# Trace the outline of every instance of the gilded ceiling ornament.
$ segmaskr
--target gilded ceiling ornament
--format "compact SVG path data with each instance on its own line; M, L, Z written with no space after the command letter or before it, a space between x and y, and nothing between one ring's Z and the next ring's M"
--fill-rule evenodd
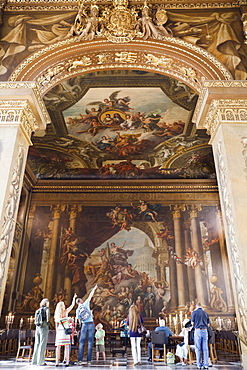
M109 62L110 54L106 53L100 53L102 54L97 54L96 56L98 59L98 63L96 64L102 64L107 63Z
M105 28L103 31L103 35L110 41L117 43L128 42L132 40L138 33L137 24L137 18L138 14L133 7L131 10L127 8L128 4L128 0L113 0L114 9L112 10L107 9L103 12L102 23Z
M129 52L120 52L115 54L115 62L124 63L135 63L137 59L137 53Z
M175 61L171 58L168 58L162 55L160 56L156 56L153 54L144 54L144 58L145 57L148 64L152 64L156 66L159 66L164 67L170 69L172 66L174 62Z
M83 56L83 57L77 60L69 60L66 64L66 66L69 72L74 69L78 67L82 67L91 65L92 63L91 59L89 57Z

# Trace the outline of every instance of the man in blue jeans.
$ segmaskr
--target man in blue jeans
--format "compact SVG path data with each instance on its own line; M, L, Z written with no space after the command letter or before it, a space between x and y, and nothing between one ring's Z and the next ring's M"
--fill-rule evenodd
M208 315L202 308L200 303L197 303L196 308L192 313L191 322L195 329L194 338L195 348L197 363L197 368L200 369L208 369L208 331L207 329L210 324L209 316ZM202 362L201 351L203 352L203 361L205 362Z
M90 302L96 289L97 289L97 284L91 291L88 297L84 302L81 298L77 298L76 302L78 305L78 307L76 311L76 318L80 320L81 322L81 327L79 343L78 358L78 363L81 364L83 359L85 342L87 338L88 340L87 362L88 366L89 365L91 364L92 356L92 351L94 339L95 329L92 312L90 309ZM89 313L89 317L82 321L79 314L81 304L82 305L83 305Z

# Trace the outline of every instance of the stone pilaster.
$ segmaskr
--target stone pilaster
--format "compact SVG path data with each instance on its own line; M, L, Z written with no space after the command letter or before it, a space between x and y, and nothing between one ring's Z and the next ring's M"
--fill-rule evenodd
M246 247L247 233L246 220L247 198L246 188L247 186L247 81L206 81L201 95L196 108L194 119L198 128L206 128L211 137L211 143L214 155L219 191L222 214L230 265L235 304L240 336L247 342L247 275L246 270L247 260ZM242 344L242 359L244 368L247 369L247 347Z
M48 115L39 94L35 83L0 83L0 187L1 191L0 204L0 311L1 311L6 282L9 263L18 209L27 157L28 149L31 144L31 135L36 129L44 130L48 121Z

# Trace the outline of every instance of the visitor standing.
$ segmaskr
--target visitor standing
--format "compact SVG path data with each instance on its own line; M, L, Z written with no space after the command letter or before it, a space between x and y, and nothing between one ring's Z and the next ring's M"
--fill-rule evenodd
M208 314L202 308L200 303L196 303L196 308L192 313L191 322L195 329L194 339L196 356L197 362L197 368L200 369L208 369L208 330L207 330L210 324L210 322ZM201 350L203 353L203 360L202 362Z
M87 362L90 366L92 358L92 351L94 339L95 326L94 324L92 312L90 309L90 302L93 296L96 289L97 289L97 285L91 290L91 291L87 299L84 301L80 298L77 299L76 302L78 305L76 312L76 318L81 322L81 326L78 355L78 363L81 364L83 359L84 353L84 347L87 338L88 340Z
M36 326L35 337L34 351L33 353L32 364L35 365L41 366L45 365L45 352L47 343L49 328L50 312L49 305L49 301L46 297L41 301L40 306L40 307L35 313L35 320L34 322Z
M65 366L68 367L69 365L69 360L71 340L71 336L72 330L67 330L70 328L68 315L69 313L73 308L75 304L75 300L77 296L75 293L71 304L68 308L65 307L65 303L62 301L57 303L54 315L54 317L56 328L56 340L55 344L56 348L56 362L55 366L58 367L59 365L60 356L61 350L61 346L64 346L64 356Z
M142 315L140 314L137 306L133 304L134 305L131 305L129 309L129 313L127 323L129 327L129 330L130 338L132 355L134 363L134 365L141 365L141 342L142 336L143 334L138 331L138 327L144 322Z

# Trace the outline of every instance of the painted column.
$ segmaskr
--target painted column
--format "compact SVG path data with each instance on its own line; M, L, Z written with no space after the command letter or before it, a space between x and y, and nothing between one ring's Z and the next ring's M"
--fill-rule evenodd
M76 229L76 222L78 214L82 209L82 206L78 205L71 205L73 206L69 206L70 223L70 227L71 227L74 234L76 234L77 230ZM71 301L72 297L72 280L71 273L68 268L67 265L65 269L64 289L66 289L68 296L67 294L67 299L68 305Z
M19 292L19 296L20 300L18 302L18 306L21 306L21 299L23 295L24 284L25 280L27 266L28 256L28 252L31 234L36 208L36 203L29 208L29 209L27 225L26 224L25 238L23 244L23 248L21 248L20 253L19 259L21 262L18 267L19 268L16 280L19 284L18 290Z
M189 292L189 302L195 301L196 297L196 288L195 277L195 273L194 269L188 266L187 269L188 286ZM185 251L188 251L191 247L190 225L190 222L187 221L185 222L184 223L184 233L185 247Z
M189 210L191 225L192 247L194 252L195 250L198 254L198 256L202 261L204 266L203 255L202 241L198 217L198 212L202 208L199 206L191 205ZM201 303L203 307L208 307L208 295L207 291L206 278L203 272L202 267L200 263L196 263L194 269L195 273L195 277L197 301Z
M51 210L53 213L53 226L51 236L50 254L48 264L48 268L47 266L48 271L46 283L46 288L44 293L46 298L50 300L52 299L56 289L55 280L57 268L60 262L59 261L59 246L60 224L60 220L61 212L65 211L66 206L64 205L53 205L55 206L51 206Z
M186 210L185 206L174 205L172 213L173 217L174 228L175 248L176 255L180 257L183 261L183 257L185 253L184 246L184 240L183 229L182 225L181 212ZM178 308L181 309L185 307L187 299L186 299L188 295L186 291L187 282L186 277L186 268L184 264L177 263L177 275L178 303Z
M15 226L19 204L28 150L31 143L30 139L33 132L39 129L44 130L48 121L48 115L40 96L35 83L0 83L0 187L1 191L0 202L0 311L1 311L7 276L14 234Z
M227 300L228 312L234 312L235 309L233 300L232 285L230 279L230 275L228 259L226 247L225 243L225 239L223 230L222 217L221 211L218 208L216 216L217 224L217 230L219 230L219 239L220 251L221 255L223 272L225 284L226 294Z
M214 155L219 191L221 207L231 274L236 311L240 337L247 343L247 275L246 271L247 261L246 245L247 237L246 217L247 203L247 194L246 190L247 186L247 81L206 81L196 108L193 120L196 123L198 128L206 128L211 137L211 143ZM241 343L242 351L242 360L244 369L247 369L247 346Z

